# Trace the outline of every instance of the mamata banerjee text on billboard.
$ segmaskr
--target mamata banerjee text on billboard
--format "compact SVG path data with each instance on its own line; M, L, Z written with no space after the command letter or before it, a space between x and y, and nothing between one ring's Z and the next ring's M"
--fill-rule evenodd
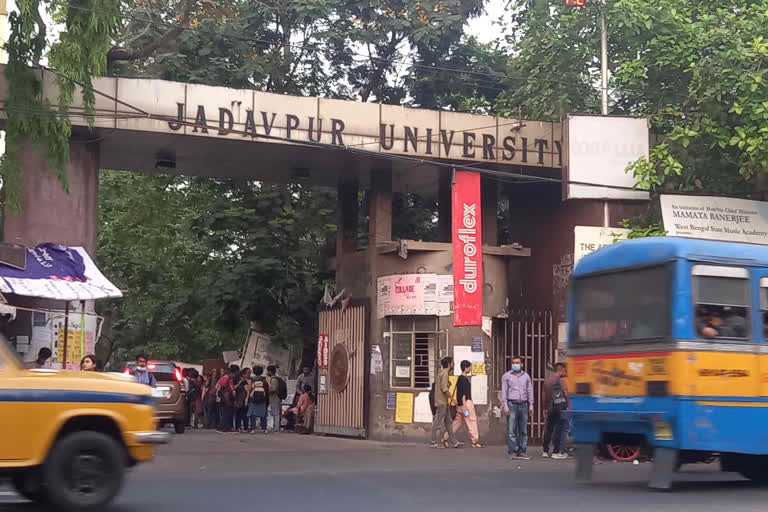
M706 196L661 195L661 205L664 227L669 236L673 236L761 244L768 244L768 203L764 202L741 199Z

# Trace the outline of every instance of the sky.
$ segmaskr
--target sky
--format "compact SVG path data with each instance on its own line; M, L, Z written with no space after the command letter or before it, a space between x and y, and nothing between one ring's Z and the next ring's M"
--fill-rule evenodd
M493 22L499 19L504 13L509 0L488 0L485 9L485 13L483 16L470 20L468 27L468 33L475 36L481 42L488 43L497 39L502 35L498 26L494 26Z

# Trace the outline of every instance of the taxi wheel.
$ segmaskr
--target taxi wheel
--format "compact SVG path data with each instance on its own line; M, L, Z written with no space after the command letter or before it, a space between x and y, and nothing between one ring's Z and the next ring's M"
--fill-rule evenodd
M43 475L50 501L64 511L91 511L102 510L118 493L122 485L125 469L125 459L122 446L111 437L97 432L85 431L71 434L58 441L53 447L44 466Z
M46 503L47 497L39 472L33 471L26 471L11 476L11 481L14 488L18 494L33 502L40 503Z

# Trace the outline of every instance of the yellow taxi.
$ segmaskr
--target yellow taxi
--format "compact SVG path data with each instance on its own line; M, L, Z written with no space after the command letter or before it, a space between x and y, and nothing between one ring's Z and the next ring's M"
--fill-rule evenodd
M126 468L152 459L155 444L167 443L169 434L156 431L153 389L136 382L126 375L41 369L26 369L3 337L0 343L0 475L9 478L18 492L28 499L67 511L83 511L100 510L115 498L122 485Z

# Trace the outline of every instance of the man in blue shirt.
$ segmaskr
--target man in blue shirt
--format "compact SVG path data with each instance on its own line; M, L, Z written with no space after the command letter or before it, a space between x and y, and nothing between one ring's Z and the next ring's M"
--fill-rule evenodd
M512 369L502 376L502 389L501 398L504 415L508 417L507 432L507 445L508 459L516 459L531 460L526 454L528 436L527 431L528 415L533 413L534 401L534 396L531 378L522 368L522 361L520 357L514 357L512 361Z
M148 371L147 367L148 357L144 354L139 354L136 359L136 366L133 372L134 377L138 383L147 385L152 387L156 387L156 380L153 374Z

